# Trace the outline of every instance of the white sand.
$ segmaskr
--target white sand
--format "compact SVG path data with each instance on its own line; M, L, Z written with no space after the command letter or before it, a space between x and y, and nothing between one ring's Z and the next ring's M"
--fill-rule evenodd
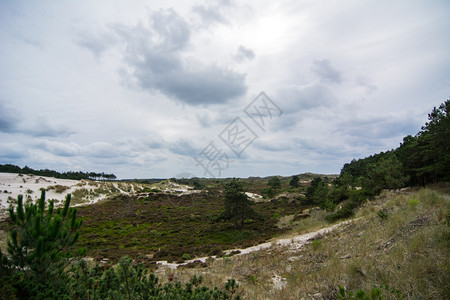
M8 207L13 203L13 207L19 194L24 195L24 202L28 198L35 202L40 196L42 188L46 190L46 199L49 200L53 199L58 201L61 206L68 193L72 194L79 189L85 189L91 193L82 199L82 203L71 205L75 206L92 204L104 199L111 194L118 193L129 195L134 194L138 194L143 189L142 185L129 183L80 180L57 179L57 178L34 175L30 175L11 173L0 173L0 219L6 216ZM196 193L200 193L200 190L195 190L190 186L175 183L168 180L163 184L159 183L148 186L160 189L164 193L178 195L183 195ZM68 187L63 192L58 193L53 189L47 190L49 187L58 185ZM104 193L100 195L92 192L98 188L102 189Z
M11 202L15 202L19 194L23 195L25 199L29 196L34 201L40 197L41 193L41 188L47 189L50 186L60 185L68 188L61 193L58 193L53 189L46 191L46 199L48 200L52 199L62 201L65 199L67 194L72 193L76 190L84 188L87 189L92 189L93 187L88 185L88 182L83 180L78 180L60 179L35 175L30 175L11 173L0 173L0 218L4 216ZM100 200L101 196L97 199L93 199L96 201Z

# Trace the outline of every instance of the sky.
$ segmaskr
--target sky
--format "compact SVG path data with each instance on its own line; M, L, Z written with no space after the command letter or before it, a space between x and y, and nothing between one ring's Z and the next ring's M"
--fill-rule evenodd
M212 1L14 1L0 0L0 162L41 169L103 172L116 174L118 178L136 178L286 176L308 172L337 175L345 162L398 147L404 136L416 134L427 119L427 113L450 97L450 1L366 1L354 0L236 1L232 0Z

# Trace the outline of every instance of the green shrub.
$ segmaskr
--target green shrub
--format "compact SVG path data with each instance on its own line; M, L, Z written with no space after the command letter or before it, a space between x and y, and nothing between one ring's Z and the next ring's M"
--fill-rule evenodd
M316 250L321 247L322 243L320 240L313 240L311 243L313 250Z
M408 202L409 207L414 208L412 209L417 208L415 207L419 204L419 200L415 199L416 198L411 198Z
M248 279L249 279L252 284L255 284L256 282L256 276L252 275L249 275Z
M382 296L381 289L379 288L374 288L369 292L365 292L365 291L361 289L354 293L350 291L347 292L345 288L341 286L339 286L338 291L338 295L337 295L339 300L351 300L355 299L370 300L374 300L383 299Z
M356 205L354 203L350 202L351 203L344 204L341 209L336 212L329 215L324 218L330 223L335 222L341 219L345 219L350 217L353 216L354 212L353 209L354 209Z
M383 220L388 218L388 213L386 209L382 209L377 211L377 215Z

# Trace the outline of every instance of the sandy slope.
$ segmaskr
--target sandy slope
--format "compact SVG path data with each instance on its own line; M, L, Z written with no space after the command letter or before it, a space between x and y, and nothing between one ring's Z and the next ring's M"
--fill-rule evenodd
M46 177L34 175L28 175L12 173L0 173L0 217L3 215L13 199L15 200L20 193L25 197L31 197L32 200L37 200L40 196L40 188L48 189L51 186L59 185L69 187L61 193L57 193L53 188L46 192L46 199L53 199L61 201L64 200L67 194L72 193L77 189L88 188L88 182L84 181L73 180L52 178L53 177Z
M58 200L61 204L68 193L72 194L72 199L74 199L74 191L84 189L83 199L78 199L77 203L72 202L74 206L92 204L104 199L109 196L115 193L125 194L129 195L134 194L139 194L143 188L143 185L130 183L94 181L88 180L76 180L60 179L49 177L11 173L0 173L0 218L4 217L10 204L15 204L18 195L22 194L25 200L30 199L33 201L37 200L40 196L42 188L46 189L46 199L53 199L57 200L56 205L58 205ZM148 188L155 188L164 193L179 195L191 194L200 192L192 187L175 183L168 180L163 182L145 186ZM64 186L64 191L57 192L53 186Z

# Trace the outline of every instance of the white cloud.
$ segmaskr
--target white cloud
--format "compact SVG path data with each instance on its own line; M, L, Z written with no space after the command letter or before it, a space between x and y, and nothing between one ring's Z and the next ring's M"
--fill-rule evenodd
M309 171L338 173L342 164L355 157L361 157L398 146L403 136L416 133L433 107L444 101L450 93L449 58L450 39L448 32L450 3L443 1L398 1L381 4L377 1L320 2L298 1L197 1L151 2L139 1L118 1L109 6L96 2L73 1L36 3L0 1L0 35L2 39L0 50L0 83L2 90L0 101L0 163L14 163L36 168L73 169L112 172L121 177L171 177L183 172L203 176L203 171L192 158L213 141L224 151L230 151L217 135L236 117L245 118L244 109L260 91L265 91L285 113L269 124L265 132L255 127L258 138L238 159L229 152L233 162L223 176L284 175Z

